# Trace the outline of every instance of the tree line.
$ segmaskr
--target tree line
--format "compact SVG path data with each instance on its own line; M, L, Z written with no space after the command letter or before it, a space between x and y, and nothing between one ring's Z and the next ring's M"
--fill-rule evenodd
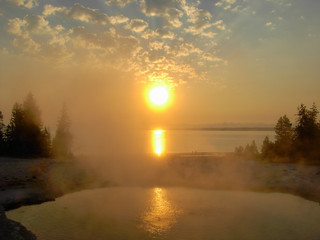
M8 126L4 124L2 112L0 110L0 156L31 158L43 157L48 158L52 157L63 158L71 158L73 154L71 150L72 142L72 136L70 130L70 123L65 106L63 107L60 118L59 117L55 135L52 139L49 131L43 124L41 120L41 112L32 94L29 93L22 104L16 103L14 105L11 113L11 117Z
M293 162L302 160L310 162L320 162L320 122L318 118L319 112L315 103L309 109L302 103L297 109L296 120L294 125L286 115L281 116L278 120L275 126L275 141L271 141L268 136L265 136L260 153L254 141L250 145L248 144L244 149L241 145L235 149L235 153L239 155L248 155L262 158L263 159L271 161L282 161Z

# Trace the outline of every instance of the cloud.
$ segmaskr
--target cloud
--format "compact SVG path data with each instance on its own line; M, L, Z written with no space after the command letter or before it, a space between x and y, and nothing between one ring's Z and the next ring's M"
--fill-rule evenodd
M137 32L141 32L145 30L148 26L148 23L141 19L134 19L130 21L131 22L127 24L126 28L131 30L132 31Z
M12 2L15 4L15 5L24 7L30 9L34 7L39 5L38 0L6 0Z
M180 5L179 1L173 0L142 0L141 3L141 8L144 13L148 16L159 16L163 15L167 13L168 9L174 8L175 6Z
M70 32L70 36L74 46L77 48L82 48L88 50L102 50L104 54L114 56L118 58L124 58L133 56L139 48L139 40L132 36L126 36L118 34L116 32L113 28L109 31L100 32L96 33L92 33L87 29L82 26L73 28Z
M40 45L41 44L36 43L33 39L28 36L17 36L13 41L13 46L18 47L16 48L21 48L24 50L22 51L33 53L39 52L41 48Z
M212 23L211 18L212 20L212 16L210 12L206 10L197 8L193 5L189 5L185 3L183 6L183 8L186 13L188 17L187 22L191 23L191 25L190 25L184 29L186 33L187 32L193 35L200 35L212 38L213 36L214 38L215 33L211 31L208 31L209 28L213 26L217 26L218 28L222 29L224 25L223 22L220 22Z
M151 29L147 29L141 36L142 38L147 39L154 38L167 39L171 39L171 40L175 38L175 34L171 31L161 28L159 28L155 30L155 31Z
M83 26L78 26L80 27L74 27L70 32L70 36L73 42L74 46L79 48L96 49L103 49L112 52L115 44L116 44L115 40L115 36L114 32L110 31L109 32L105 31L105 32L99 34L91 33Z
M100 13L100 10L96 9L87 8L78 3L75 3L72 8L66 9L64 12L67 17L71 19L78 20L80 21L93 23L100 24L104 25L109 23L109 18L106 14L102 13Z
M218 57L214 54L208 52L204 54L203 53L202 57L204 60L212 62L221 63L225 65L229 64L227 63L229 62L225 60L219 57Z
M128 18L123 15L119 15L115 16L110 16L109 19L111 24L120 24L125 23L129 21L129 18Z
M42 13L44 16L55 15L56 12L62 12L67 8L63 7L56 7L49 4L47 5L45 5L44 8L43 13Z
M155 51L143 51L134 61L136 74L136 78L141 82L162 82L166 84L170 87L174 87L189 80L195 79L199 79L200 77L195 68L190 64L183 62L178 62L175 58L169 57L159 54Z
M96 9L76 3L67 7L62 6L44 5L41 15L26 15L25 17L9 19L7 31L14 36L12 44L27 56L32 56L39 61L47 61L55 65L67 67L79 65L84 66L93 66L97 68L104 68L109 67L127 72L131 71L144 82L161 80L172 86L194 79L204 79L207 73L204 67L222 65L226 62L222 59L217 57L215 53L207 54L207 49L212 48L217 42L212 40L220 31L214 32L218 29L225 30L226 26L222 19L213 17L210 12L205 9L200 9L198 4L188 4L182 0L161 0L119 1L108 0L105 4L123 7L130 2L135 2L136 10L141 10L137 16L143 15L139 18L130 18L126 11L113 16L108 15L100 9ZM178 31L174 28L184 26L184 31ZM64 25L52 25L53 22L60 22ZM211 39L209 39L198 38L197 34ZM156 24L149 26L155 20Z
M110 6L111 5L119 6L120 7L124 7L128 4L136 0L108 0L104 2L106 3L106 4Z
M50 15L55 15L84 22L104 25L111 24L109 25L120 24L125 23L129 21L129 18L121 14L114 16L109 16L106 14L99 12L101 11L97 9L87 8L85 7L80 4L76 3L71 8L61 7L56 7L49 4L50 5L45 5L44 8L43 15L46 17Z
M71 19L89 23L93 23L98 24L105 25L110 23L109 17L107 14L101 13L99 9L97 9L87 8L82 5L78 3L75 3L71 8L61 7L55 7L51 5L45 5L43 13L44 16L55 15L59 14L64 17Z
M25 52L36 54L42 52L40 51L45 51L49 48L55 47L56 49L51 52L56 54L62 52L56 48L61 47L65 48L64 43L66 42L61 40L62 39L59 34L64 28L60 25L53 27L50 26L48 21L42 16L36 15L26 15L23 19L18 18L10 19L9 18L7 31L16 36L13 40L13 46L21 49ZM66 51L66 49L63 50ZM50 55L47 56L50 57Z
M193 7L189 11L188 17L189 16L188 22L189 22L193 23L195 28L203 30L211 26L210 19L211 21L212 15L208 11L201 9L197 9Z
M215 6L221 7L225 10L231 9L233 6L237 1L238 0L222 0L218 1L216 4L215 2ZM237 11L239 9L232 8L236 10L233 11Z
M183 12L177 8L181 5L180 1L172 0L142 0L140 6L143 13L147 16L154 16L163 17L165 20L164 27L172 27L176 28L181 27L182 23L180 19L183 15Z
M10 19L8 21L8 29L7 31L12 34L22 36L22 35L26 36L32 34L46 34L55 35L64 28L60 25L58 25L54 28L50 27L48 22L43 16L35 15L27 15L22 19L18 18Z
M201 52L203 51L198 48L194 47L194 45L190 43L183 43L183 42L179 44L170 45L172 46L165 46L166 54L173 56L180 57L185 57L190 55L194 53L199 54L203 53Z
M270 28L271 30L275 30L276 28L274 23L270 21L268 22L266 22L265 25L266 26Z
M8 48L2 48L1 51L1 53L5 55L9 53L7 49Z
M158 50L162 49L162 48L164 44L164 42L158 41L152 41L154 42L149 42L149 46L151 50Z
M292 0L267 0L265 1L270 2L283 6L281 5L288 6L292 6L292 3L290 1Z
M213 25L217 27L217 28L221 30L225 30L226 28L225 24L224 24L223 20L219 20L213 23Z

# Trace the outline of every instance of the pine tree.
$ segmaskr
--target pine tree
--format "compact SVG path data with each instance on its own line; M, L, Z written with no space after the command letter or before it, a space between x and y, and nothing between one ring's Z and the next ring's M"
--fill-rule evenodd
M13 108L11 117L10 122L6 130L6 142L8 154L12 156L19 157L46 157L50 156L51 151L50 140L48 140L48 132L43 129L41 121L41 113L36 103L32 94L28 94L23 104L23 105L16 103Z
M318 111L314 102L310 109L307 109L305 105L301 104L298 108L297 121L297 125L295 129L295 144L296 154L302 157L307 158L315 158L320 157L319 145L320 131L319 124L317 121Z
M27 120L39 128L41 128L42 123L41 120L41 112L35 100L33 95L30 92L23 103L23 109L25 112L25 113Z
M237 146L239 147L236 147L234 151L236 153L234 154L241 155L244 153L244 148L241 146Z
M290 154L292 147L294 134L292 126L292 124L289 119L285 114L284 116L280 117L275 127L276 138L275 145L275 150L279 156L287 156Z
M263 142L261 150L261 154L262 158L267 159L273 158L275 156L274 147L274 143L270 141L269 137L267 136L266 136Z
M44 157L51 157L52 155L51 138L50 132L49 132L47 128L43 128L41 131L41 155Z
M25 126L25 115L21 105L17 103L16 103L12 109L11 118L6 130L5 134L6 138L7 152L9 155L16 156L22 156L26 155L27 149L24 139L25 139L25 134L24 130Z
M255 140L253 140L250 146L250 153L255 156L259 154L259 153Z
M71 150L72 146L72 135L70 131L70 123L69 118L67 114L66 108L64 105L58 123L56 133L52 143L53 154L55 157L64 159L68 158L72 158L73 155Z
M5 126L3 122L3 115L1 111L0 112L0 154L3 155L5 150L5 142L4 133L5 129L4 128Z

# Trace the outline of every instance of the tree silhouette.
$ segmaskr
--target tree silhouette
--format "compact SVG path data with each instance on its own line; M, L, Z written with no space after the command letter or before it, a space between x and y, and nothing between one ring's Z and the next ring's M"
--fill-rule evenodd
M0 154L4 154L5 146L4 132L5 130L4 128L5 126L3 122L3 115L1 111L0 112Z
M261 154L262 158L269 159L273 158L275 155L274 147L274 143L271 141L270 140L268 136L266 136L263 142L261 149Z
M295 147L297 154L303 157L312 158L316 157L320 153L319 149L319 142L320 134L319 123L317 122L318 110L314 102L310 109L307 109L305 105L301 104L298 108L297 121L297 125L295 129Z
M298 108L296 123L296 127L293 128L291 123L289 119L286 115L280 117L275 127L276 139L275 143L271 142L268 137L264 140L261 152L263 158L281 157L280 159L284 157L286 161L306 160L309 162L320 161L320 124L318 120L318 111L314 102L312 106L309 110L303 103Z
M254 156L258 154L259 153L258 150L257 146L254 140L253 140L251 144L247 144L245 148L244 149L244 154L251 156Z
M59 117L56 133L52 143L53 155L58 158L64 159L68 158L72 158L73 155L71 150L72 146L72 135L70 131L70 122L69 118L67 114L67 111L65 106L63 106L60 118Z
M254 140L253 140L251 144L247 144L244 149L242 146L240 146L236 147L234 153L240 156L252 157L255 157L259 155L259 152L256 144Z
M235 148L234 152L238 155L242 155L244 153L244 149L243 146L239 146Z
M29 93L26 98L23 104L23 108L25 112L26 118L29 122L40 128L41 128L42 123L41 120L41 112L35 100L33 95L30 93Z
M51 137L50 132L46 129L48 128L43 128L41 132L41 143L40 147L41 151L41 155L44 157L51 157L52 155Z
M11 117L8 127L7 125L6 134L7 152L9 155L16 156L22 156L26 155L27 151L27 145L25 141L26 137L25 130L24 132L25 124L25 115L23 110L21 104L16 103L13 108L12 111Z
M275 146L275 150L279 156L288 156L291 151L293 142L294 134L292 126L292 124L289 119L285 114L284 116L280 117L275 127L275 134L276 132L275 139L276 137Z
M11 117L10 122L6 130L6 153L11 156L22 157L50 157L50 140L50 136L45 128L42 127L41 118L41 114L32 94L28 94L23 104L16 103L13 108Z

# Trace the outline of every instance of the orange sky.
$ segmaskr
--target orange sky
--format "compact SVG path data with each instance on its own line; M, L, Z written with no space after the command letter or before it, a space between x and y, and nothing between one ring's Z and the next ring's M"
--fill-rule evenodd
M40 107L43 121L53 132L63 103L67 103L74 130L84 136L93 129L98 132L125 127L131 129L146 127L188 124L206 124L227 122L240 123L275 123L281 115L286 114L293 120L298 105L302 102L309 106L315 101L319 106L320 98L319 92L320 32L320 2L316 0L260 0L232 0L198 1L174 0L146 0L70 1L66 3L58 1L41 2L37 0L9 0L0 2L0 108L8 123L13 103L23 101L28 92L32 92ZM166 85L172 90L172 103L164 111L152 111L143 97L145 89L158 81Z

